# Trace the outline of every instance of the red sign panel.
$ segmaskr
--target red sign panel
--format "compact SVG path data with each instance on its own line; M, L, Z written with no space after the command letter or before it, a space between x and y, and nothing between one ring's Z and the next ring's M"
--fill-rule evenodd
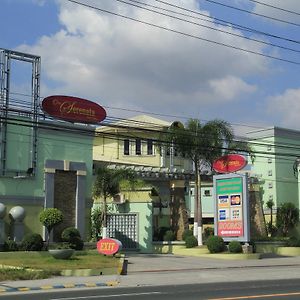
M237 237L242 236L244 235L243 228L243 222L241 221L226 221L224 222L219 222L218 227L218 236L229 237Z
M44 98L42 102L42 109L47 113L53 117L67 121L73 122L88 123L96 123L100 122L106 118L106 112L104 108L96 103L85 99L75 97L67 96L55 95Z
M97 249L99 253L106 255L113 255L117 253L122 249L122 245L120 241L115 239L107 238L106 238L99 240L97 243Z
M243 156L236 154L230 154L221 157L213 162L213 169L219 173L229 173L237 171L242 169L247 165L247 161Z

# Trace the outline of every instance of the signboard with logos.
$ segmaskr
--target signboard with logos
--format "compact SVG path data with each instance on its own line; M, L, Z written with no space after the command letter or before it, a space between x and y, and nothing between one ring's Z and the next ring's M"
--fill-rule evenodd
M98 104L94 102L85 99L69 96L55 95L44 98L42 102L42 107L43 111L53 117L67 121L74 122L94 124L98 123L102 121L106 118L106 112L104 108Z
M248 189L247 180L247 176L238 174L227 174L225 175L215 175L213 179L214 181L215 214L215 235L222 237L226 241L236 240L243 242L250 242L249 213Z

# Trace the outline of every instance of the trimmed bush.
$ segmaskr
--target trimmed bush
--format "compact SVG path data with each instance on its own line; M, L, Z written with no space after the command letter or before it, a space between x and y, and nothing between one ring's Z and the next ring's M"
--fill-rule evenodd
M207 247L211 254L212 253L219 253L224 251L225 249L225 245L224 241L221 237L217 236L210 236L207 240Z
M174 241L175 239L175 233L173 231L169 230L164 234L163 239L165 241Z
M82 250L84 245L84 243L81 238L80 233L77 228L71 227L69 227L64 229L61 235L62 240L67 243L69 244L70 248L77 250Z
M193 236L193 231L189 229L188 229L184 230L184 231L182 235L182 238L185 242L187 238L188 237Z
M23 237L21 244L21 249L25 251L41 251L43 248L44 244L43 239L40 234L34 233L32 234L28 234Z
M186 249L187 248L192 248L198 246L198 242L196 237L192 235L191 236L187 236L185 240Z
M8 252L13 251L17 251L19 250L18 247L17 243L14 240L8 239L4 242L3 246L3 250Z
M228 246L229 252L234 253L242 253L242 246L240 242L236 241L231 241Z

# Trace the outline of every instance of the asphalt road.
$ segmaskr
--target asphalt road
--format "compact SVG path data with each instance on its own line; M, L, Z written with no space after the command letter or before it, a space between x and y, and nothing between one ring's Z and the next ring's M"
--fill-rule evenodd
M7 295L2 299L13 300L23 299L38 300L79 300L84 299L88 300L107 299L119 299L126 300L143 299L147 300L151 299L160 300L182 299L187 300L197 300L208 299L212 300L247 299L300 299L300 279L290 279L288 280L275 280L240 282L218 283L183 285L153 286L141 287L119 288L82 289L69 291L65 290L48 293L38 293L11 295Z

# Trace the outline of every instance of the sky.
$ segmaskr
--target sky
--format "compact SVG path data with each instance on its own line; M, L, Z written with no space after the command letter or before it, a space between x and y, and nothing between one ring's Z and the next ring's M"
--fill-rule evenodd
M164 1L150 0L76 0L98 9L91 8L66 0L0 0L0 47L41 56L41 97L58 94L81 97L98 103L104 107L110 117L126 118L142 113L166 120L180 120L185 122L191 117L205 122L215 119L230 121L237 133L242 134L260 128L274 126L300 130L300 45L300 13L299 0L214 0L168 0ZM12 89L14 93L28 93L31 70L21 62L14 65ZM141 6L149 10L139 8L133 5ZM252 30L242 30L241 26Z

